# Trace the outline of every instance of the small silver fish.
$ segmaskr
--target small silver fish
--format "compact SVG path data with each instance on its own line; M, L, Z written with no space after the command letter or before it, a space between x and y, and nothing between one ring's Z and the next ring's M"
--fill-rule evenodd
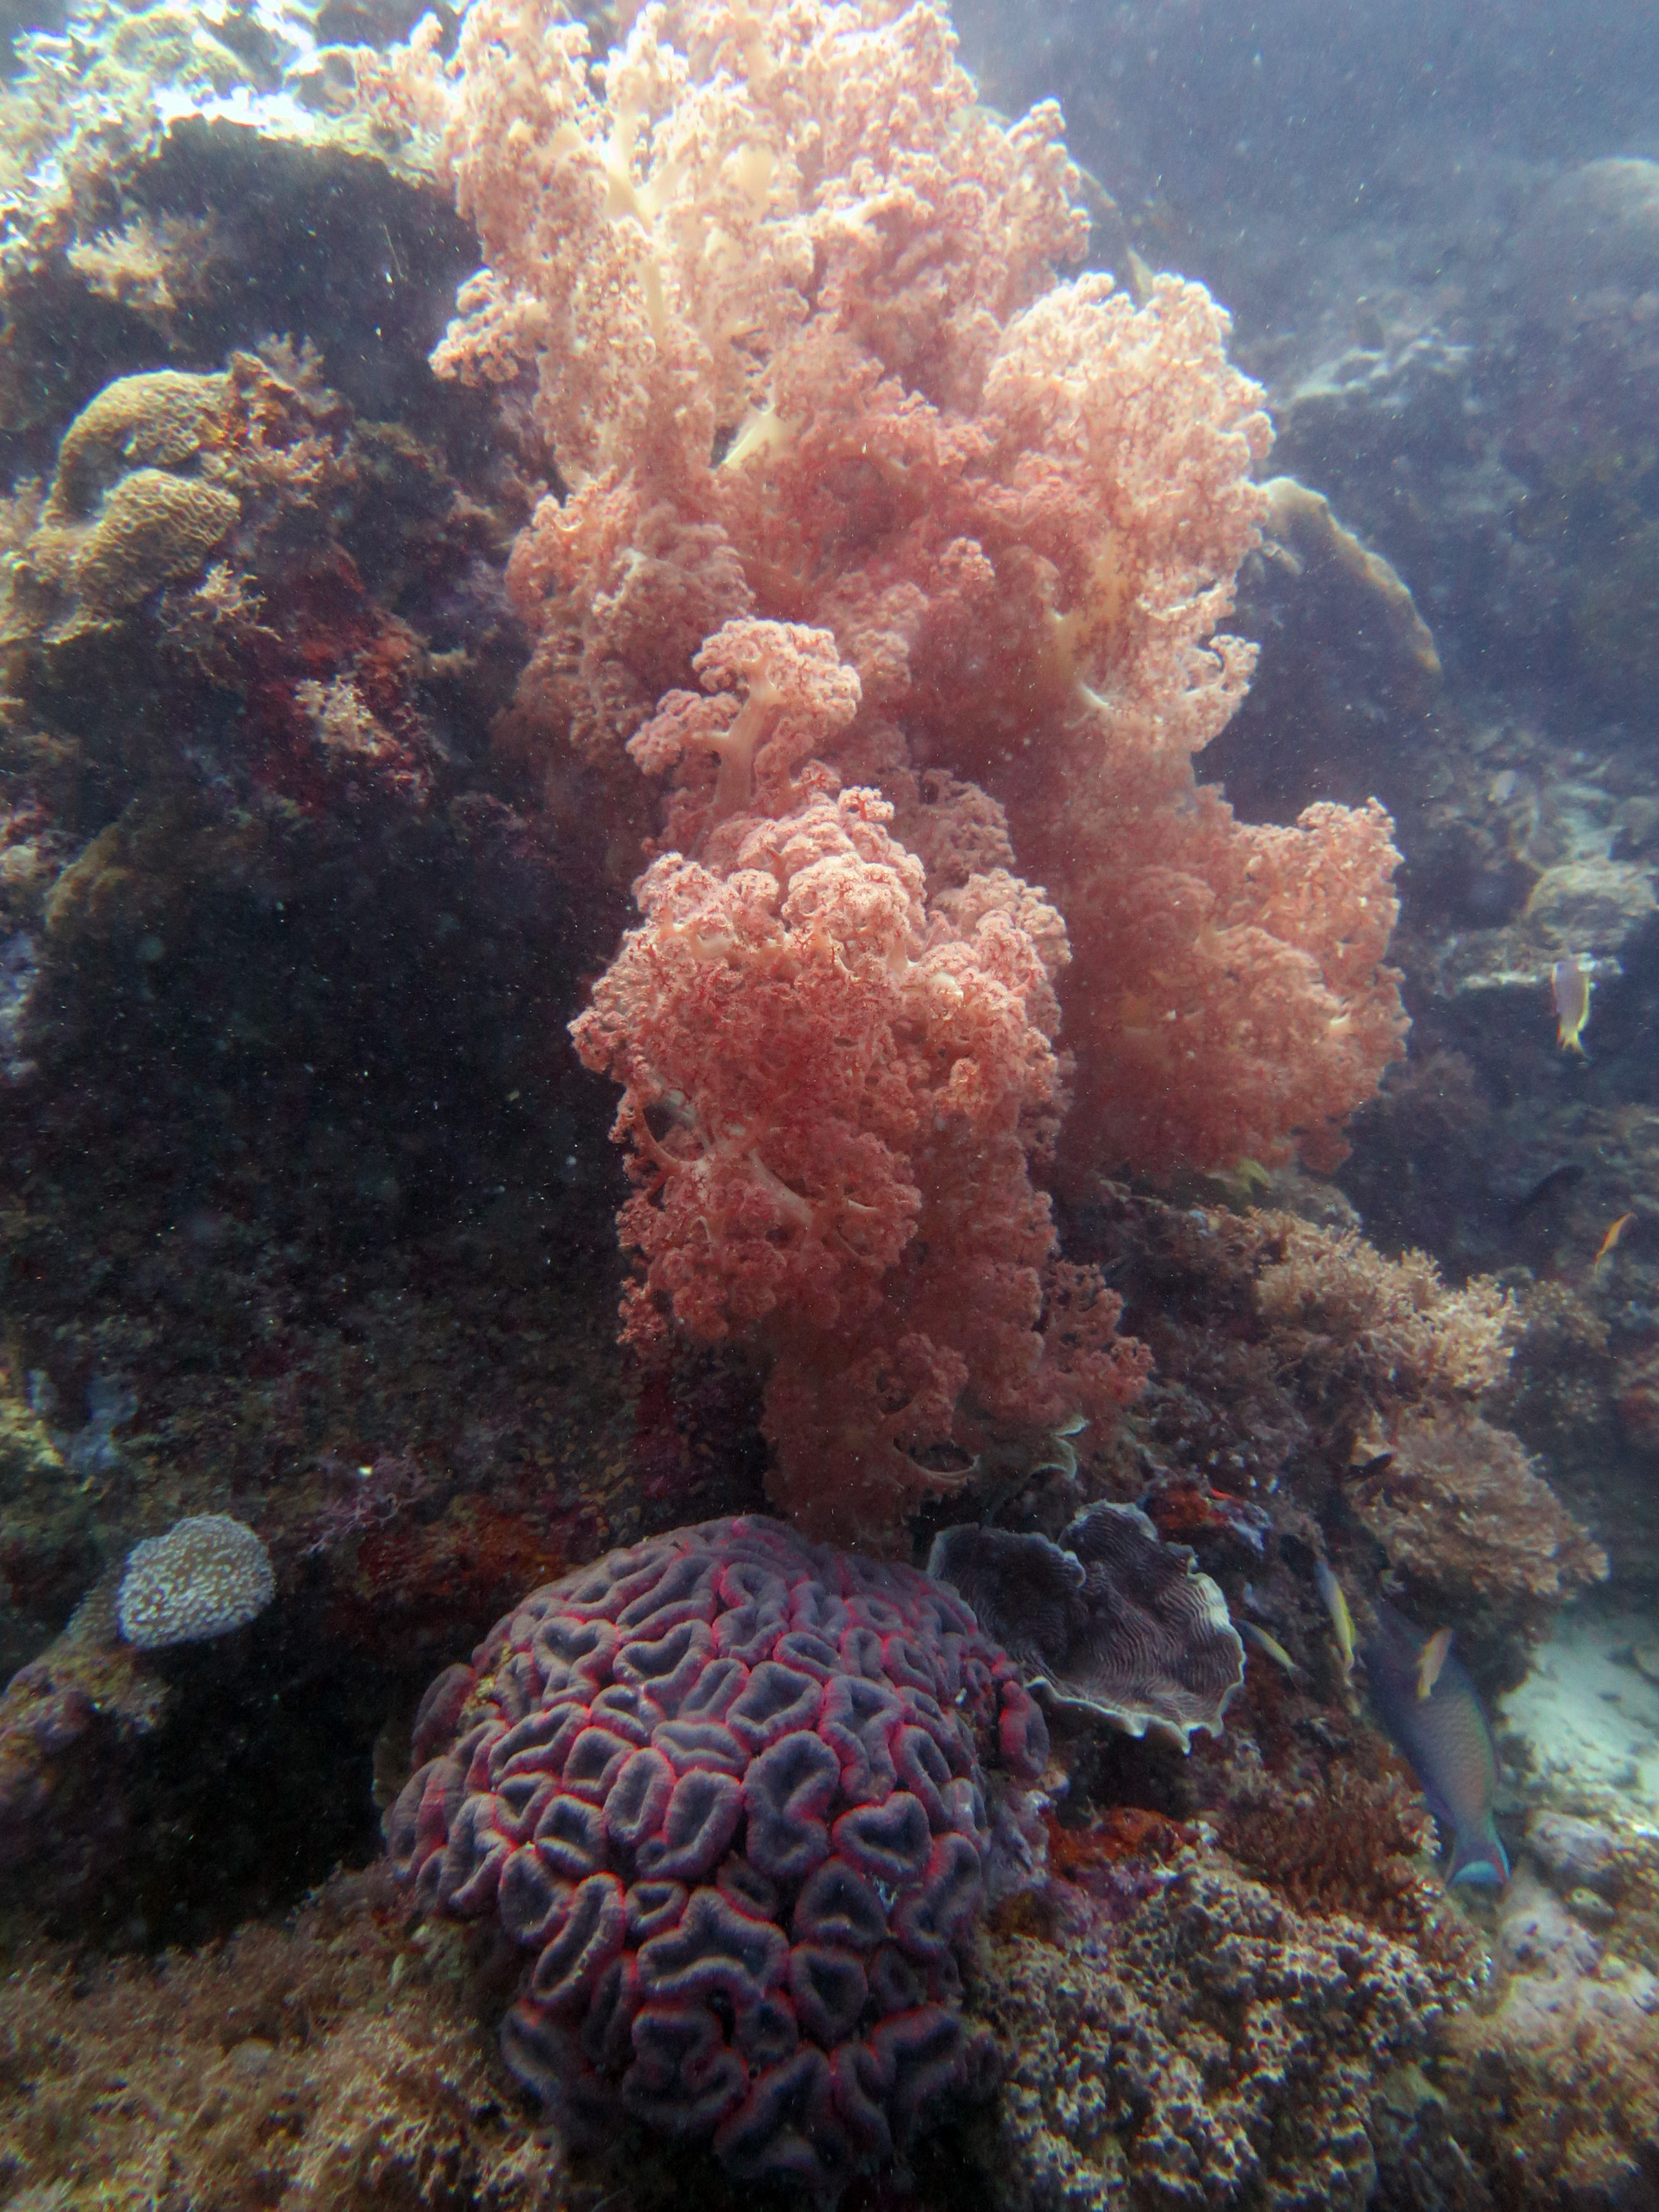
M1352 1676L1356 1649L1356 1643L1352 1620L1341 1584L1327 1562L1318 1559L1315 1570L1316 1586L1329 1615L1342 1666L1345 1680Z
M1295 1677L1300 1671L1296 1662L1279 1642L1265 1630L1254 1623L1247 1621L1242 1624L1242 1633L1286 1674Z

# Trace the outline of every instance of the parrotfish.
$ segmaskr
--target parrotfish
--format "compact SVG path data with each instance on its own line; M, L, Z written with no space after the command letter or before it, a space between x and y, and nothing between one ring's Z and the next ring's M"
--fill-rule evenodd
M1377 1631L1363 1649L1373 1705L1396 1745L1412 1766L1433 1815L1455 1836L1447 1881L1501 1887L1509 1876L1509 1863L1492 1814L1498 1771L1491 1733L1474 1685L1447 1644L1426 1696L1419 1694L1432 1642L1381 1600L1376 1601Z
M1577 957L1557 961L1551 974L1553 1005L1558 1018L1558 1040L1560 1049L1588 1057L1580 1039L1589 1016L1593 976Z

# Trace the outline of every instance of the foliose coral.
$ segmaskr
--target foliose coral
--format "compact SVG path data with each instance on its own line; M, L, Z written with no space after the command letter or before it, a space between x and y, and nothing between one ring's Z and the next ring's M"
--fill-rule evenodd
M1210 1577L1194 1571L1191 1553L1164 1545L1146 1516L1134 1507L1102 1501L1075 1518L1056 1543L1042 1535L971 1527L951 1528L934 1541L928 1571L959 1589L984 1628L1010 1651L1048 1699L1065 1709L1099 1716L1133 1736L1152 1733L1188 1748L1194 1730L1218 1733L1227 1702L1243 1678L1243 1650L1221 1589Z
M538 1590L429 1691L416 1724L416 1753L434 1752L404 1788L387 1822L392 1863L430 1912L495 1922L526 1964L501 2037L507 2062L574 2139L626 2114L682 2140L707 2140L736 2179L802 2183L823 2196L926 2128L951 2094L982 2091L993 2075L990 2039L963 2020L960 1974L981 1904L989 1842L982 1748L1018 1779L1033 1778L1047 1757L1047 1730L1012 1662L985 1638L957 1595L921 1574L812 1547L777 1522L749 1516L674 1531Z
M274 1576L266 1547L256 1532L230 1516L211 1513L181 1519L161 1536L140 1542L131 1552L116 1602L119 1629L126 1642L147 1650L211 1639L249 1623L269 1605L275 1593Z

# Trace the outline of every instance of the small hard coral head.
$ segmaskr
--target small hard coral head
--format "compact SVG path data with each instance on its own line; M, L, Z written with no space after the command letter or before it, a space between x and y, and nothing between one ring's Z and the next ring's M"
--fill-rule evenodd
M183 1518L161 1535L133 1547L117 1597L117 1617L123 1638L143 1650L216 1638L252 1621L270 1601L276 1590L271 1565L264 1543L253 1530L227 1515L210 1514Z

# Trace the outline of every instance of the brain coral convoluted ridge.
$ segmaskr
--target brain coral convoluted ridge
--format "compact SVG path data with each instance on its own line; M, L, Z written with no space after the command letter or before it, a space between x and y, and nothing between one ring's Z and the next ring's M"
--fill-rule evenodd
M951 2093L984 2094L994 2075L994 2046L960 2017L960 1965L981 1905L988 1832L979 1748L1024 1781L1047 1759L1047 1729L1012 1662L981 1634L965 1602L926 1575L811 1546L768 1518L714 1521L641 1544L537 1591L428 1692L416 1723L416 1756L449 1744L412 1777L387 1822L392 1860L426 1909L463 1918L490 1915L529 1958L501 2038L512 2069L578 2141L626 2114L683 2139L707 2139L738 2179L798 2182L821 2197L915 2136Z

